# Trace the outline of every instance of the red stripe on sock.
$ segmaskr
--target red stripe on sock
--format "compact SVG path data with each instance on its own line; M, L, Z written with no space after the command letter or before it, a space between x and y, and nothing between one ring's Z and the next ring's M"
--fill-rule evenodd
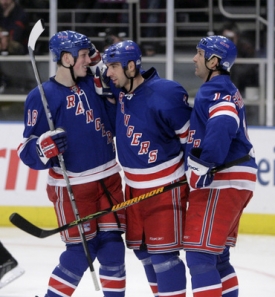
M150 286L153 293L155 296L158 292L158 288L157 284L150 283Z
M125 279L108 279L100 277L100 279L103 290L106 289L110 290L111 289L121 290L125 289Z
M223 278L222 281L222 287L223 291L229 290L231 288L238 288L238 279L236 275L237 274L233 274Z
M222 287L213 288L205 287L206 288L202 288L199 292L198 289L193 290L193 296L196 297L221 297L222 295Z
M62 282L57 280L53 278L50 278L49 283L49 291L51 287L65 295L71 296L75 290L75 286L73 287L71 287Z

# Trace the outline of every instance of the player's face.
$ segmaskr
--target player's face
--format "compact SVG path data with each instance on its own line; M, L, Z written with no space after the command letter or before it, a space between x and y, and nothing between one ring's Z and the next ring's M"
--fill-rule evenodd
M126 89L130 86L130 82L128 78L125 76L123 67L122 67L121 63L117 63L107 63L108 70L107 71L107 76L110 77L116 88L120 88L125 87Z
M75 77L83 77L87 75L87 67L89 67L90 59L89 54L89 50L87 49L83 49L78 52L78 57L75 64L73 68L74 69L74 73Z
M193 61L195 64L195 75L199 77L205 81L206 81L207 77L209 73L209 70L206 68L205 63L204 50L203 50L199 48L198 47L196 55L193 57Z

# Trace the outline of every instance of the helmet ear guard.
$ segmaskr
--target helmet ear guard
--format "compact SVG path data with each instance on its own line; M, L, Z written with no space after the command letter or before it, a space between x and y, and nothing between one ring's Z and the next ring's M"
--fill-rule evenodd
M79 50L83 49L87 49L91 50L94 46L91 42L88 37L82 34L72 31L69 30L65 31L61 31L53 35L50 40L49 44L49 48L54 62L57 62L61 60L62 54L64 52L69 52L75 59L76 57L77 59Z
M237 50L235 44L229 39L223 36L209 36L211 37L202 38L197 46L197 48L204 50L205 54L205 58L206 60L210 60L213 56L216 56L219 60L219 69L229 72L234 63L237 56Z

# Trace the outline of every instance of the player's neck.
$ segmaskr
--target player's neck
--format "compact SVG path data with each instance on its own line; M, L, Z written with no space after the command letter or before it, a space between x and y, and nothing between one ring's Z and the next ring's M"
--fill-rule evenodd
M134 78L133 85L131 92L132 92L139 86L143 83L145 79L140 75L138 75L138 76Z
M70 71L62 71L65 69L59 68L58 69L56 73L55 79L58 83L63 85L67 87L71 87L75 85L75 83L71 76Z

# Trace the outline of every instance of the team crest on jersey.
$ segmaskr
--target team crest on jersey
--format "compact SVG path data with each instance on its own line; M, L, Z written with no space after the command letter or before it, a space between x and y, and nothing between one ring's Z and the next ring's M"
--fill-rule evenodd
M81 89L76 85L75 85L70 88L72 92L73 92L80 95L81 93Z
M134 94L135 93L128 93L130 94L126 94L125 96L127 100L131 100L133 98Z

